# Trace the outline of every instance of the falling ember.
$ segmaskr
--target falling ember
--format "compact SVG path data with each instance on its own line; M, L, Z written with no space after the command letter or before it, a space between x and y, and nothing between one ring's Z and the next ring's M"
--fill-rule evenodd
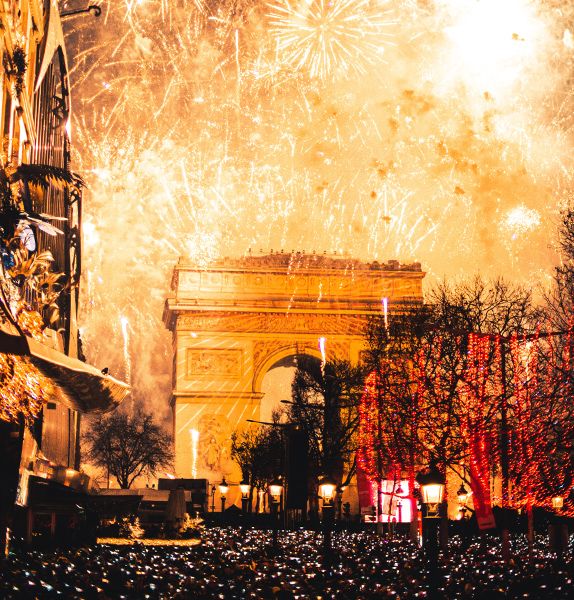
M389 298L385 297L382 299L382 303L384 322L385 330L388 331L388 299Z
M192 458L192 463L191 468L192 478L197 478L198 449L199 443L200 433L198 429L192 428L190 431L191 442Z
M323 377L324 375L324 371L326 364L326 338L324 337L320 337L319 340L319 347L321 354L322 359L321 362L321 370Z
M120 318L123 340L123 347L125 364L126 372L126 379L128 383L131 382L131 375L132 371L131 364L131 360L129 350L129 332L128 328L129 324L127 317L123 316Z

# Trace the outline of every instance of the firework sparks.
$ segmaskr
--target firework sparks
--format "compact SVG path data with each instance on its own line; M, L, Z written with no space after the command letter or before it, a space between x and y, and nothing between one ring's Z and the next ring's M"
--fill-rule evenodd
M190 4L160 0L106 2L102 28L82 19L67 20L69 50L74 56L74 141L77 154L76 168L87 175L90 190L85 205L83 266L85 271L83 330L90 360L96 363L105 357L119 373L126 365L119 318L130 318L130 350L138 359L131 376L136 396L157 396L158 384L169 390L169 360L156 364L169 354L169 336L162 330L161 309L172 266L180 255L205 265L218 256L244 254L249 248L344 252L366 260L422 260L430 274L456 273L480 262L483 273L504 270L500 257L511 258L514 276L526 278L551 267L547 225L572 195L572 93L569 78L574 62L572 36L574 11L557 0L460 0L410 1L228 0ZM109 339L116 353L111 359Z
M194 480L197 476L198 450L200 434L199 430L192 428L190 431L191 442L192 458L191 473Z
M541 221L539 212L533 209L530 209L524 206L518 206L507 212L503 221L503 225L510 231L513 236L523 235L535 229L540 226Z
M393 24L389 11L378 11L370 0L342 0L335 2L331 0L284 0L270 5L268 14L272 34L276 39L278 51L294 69L307 71L311 77L325 79L334 73L347 73L353 69L364 74L366 65L372 65L379 62L384 52L384 45L390 28Z
M123 339L123 349L125 361L126 369L126 378L129 383L131 380L131 360L129 350L129 330L128 332L129 321L127 317L122 316L120 320L121 324L122 333Z
M325 368L327 360L326 355L326 338L324 337L320 337L318 341L318 344L321 355L321 372L324 378L325 371Z

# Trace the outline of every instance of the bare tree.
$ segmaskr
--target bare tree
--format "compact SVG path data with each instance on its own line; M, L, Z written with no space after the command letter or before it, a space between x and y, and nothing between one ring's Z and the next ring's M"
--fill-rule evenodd
M155 476L159 469L171 466L173 462L172 442L170 436L155 422L151 413L146 413L139 408L132 417L118 410L109 416L100 417L92 423L83 438L87 445L87 457L94 465L106 469L108 474L115 477L120 487L124 489L129 488L139 476Z
M265 490L272 479L282 474L283 470L284 442L282 436L282 427L262 426L264 427L252 427L239 431L233 431L231 439L231 457L240 467L243 479L248 481L250 485L250 500L248 506L251 507L253 495L258 491ZM255 511L259 513L259 494L257 494ZM274 412L273 421L279 423L278 414Z
M305 357L298 357L298 366L292 386L292 394L293 400L289 412L290 421L300 427L307 435L309 442L309 477L315 483L320 475L326 475L334 479L338 485L348 485L355 472L356 435L358 424L358 406L363 388L365 370L361 367L352 365L347 361L336 360L327 362L322 365L319 361Z

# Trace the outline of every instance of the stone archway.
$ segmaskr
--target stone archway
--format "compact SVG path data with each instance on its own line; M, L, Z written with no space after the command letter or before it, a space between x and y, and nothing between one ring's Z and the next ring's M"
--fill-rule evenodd
M390 314L422 301L422 280L424 275L418 263L404 266L393 260L386 264L366 263L356 260L313 255L283 253L221 260L205 269L181 262L175 267L172 283L173 297L167 300L163 320L173 334L174 355L172 404L177 477L202 477L214 482L222 478L237 479L241 476L229 457L229 439L232 431L245 425L247 419L259 419L261 384L266 373L285 357L304 354L321 358L318 338L325 338L327 358L345 359L356 363L364 346L363 333L368 317L382 312L382 299L387 297Z

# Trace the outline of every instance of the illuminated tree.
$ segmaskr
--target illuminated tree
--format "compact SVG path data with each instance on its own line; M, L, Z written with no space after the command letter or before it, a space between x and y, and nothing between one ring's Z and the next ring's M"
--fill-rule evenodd
M509 477L509 418L513 416L509 408L514 391L512 362L504 359L508 348L502 348L511 335L532 334L538 313L533 306L529 291L497 280L489 284L476 277L473 281L451 285L443 283L429 293L429 303L420 309L373 322L367 334L370 349L371 375L367 384L365 414L365 432L361 444L364 464L371 478L378 480L400 469L409 472L433 458L444 471L449 469L466 479L475 492L476 503L489 502L490 475L493 469L499 469L503 477L506 503Z
M376 483L378 510L383 511L381 480L388 479L394 481L388 505L392 506L394 492L398 482L405 477L409 480L411 514L416 515L416 501L413 495L416 465L420 463L424 448L421 437L420 422L423 382L419 361L424 343L421 335L429 315L424 307L393 316L389 323L385 317L371 319L367 331L368 350L366 354L366 365L369 371L360 405L359 447L356 460L370 482ZM416 536L416 524L414 520L412 534Z

